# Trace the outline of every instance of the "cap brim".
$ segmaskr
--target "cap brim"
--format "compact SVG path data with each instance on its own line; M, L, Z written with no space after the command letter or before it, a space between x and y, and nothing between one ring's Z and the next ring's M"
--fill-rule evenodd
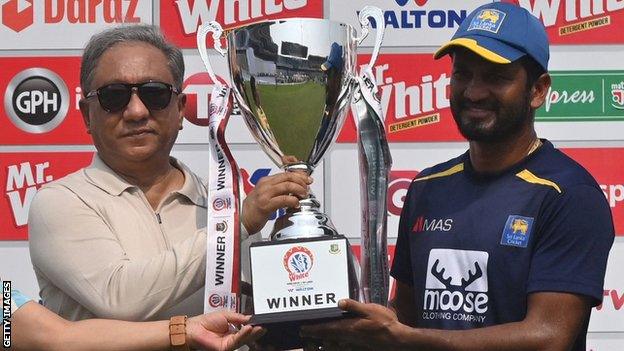
M433 58L437 59L449 53L454 47L463 47L475 53L485 59L492 62L500 64L507 64L516 60L525 55L525 53L515 48L495 39L483 36L475 36L471 37L464 37L451 40L436 51Z

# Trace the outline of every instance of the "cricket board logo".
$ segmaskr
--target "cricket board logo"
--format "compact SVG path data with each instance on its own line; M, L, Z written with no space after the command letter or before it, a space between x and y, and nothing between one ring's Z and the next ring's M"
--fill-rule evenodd
M388 141L393 142L432 141L454 141L463 140L457 129L450 110L450 102L448 96L450 85L450 60L434 61L431 54L387 54L379 56L378 63L372 70L379 90L379 98L383 113L383 118ZM356 119L352 112L350 118L346 120L337 142L356 142ZM370 55L358 55L358 63L368 62ZM414 68L413 62L419 62L418 66Z
M176 1L160 1L160 26L167 37L180 47L187 48L192 48L196 47L195 35L199 24L217 20L225 29L237 27L246 24L263 20L280 18L300 17L323 18L323 2L315 0L247 0L238 1L224 0L178 0Z
M289 275L289 278L291 282L304 279L309 277L309 273L313 265L314 259L312 252L304 246L297 246L288 250L283 257L283 264Z
M526 9L542 21L550 38L551 44L587 44L610 43L623 43L624 39L619 29L624 22L624 1L598 0L568 0L564 1L538 0L505 0L503 1L516 4Z
M447 320L460 321L479 325L484 323L488 309L488 262L489 256L488 252L450 249L432 249L429 254L423 306L423 319L436 320Z

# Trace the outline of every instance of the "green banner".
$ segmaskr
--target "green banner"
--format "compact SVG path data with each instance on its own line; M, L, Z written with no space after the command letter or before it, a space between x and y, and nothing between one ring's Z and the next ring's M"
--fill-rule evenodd
M611 121L624 120L624 71L551 71L552 85L548 92L544 105L536 111L536 121Z

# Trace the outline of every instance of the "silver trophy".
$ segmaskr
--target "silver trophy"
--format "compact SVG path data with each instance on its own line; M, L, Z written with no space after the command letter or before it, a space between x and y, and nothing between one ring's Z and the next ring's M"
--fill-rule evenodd
M358 120L362 198L361 271L358 270L347 240L336 229L327 215L321 212L319 203L313 194L300 201L300 207L277 219L268 242L252 244L250 255L255 324L279 325L272 329L279 340L298 339L296 325L306 322L340 317L342 312L336 307L338 299L348 297L368 302L387 304L388 288L388 274L386 244L386 207L387 175L391 161L381 119L380 106L375 94L376 86L370 74L383 37L383 26L378 26L375 45L367 73L358 75L356 68L356 47L368 34L370 16L379 24L384 23L382 11L368 5L360 13L361 35L350 25L322 19L293 18L256 23L226 31L216 22L201 25L198 30L198 48L213 83L217 81L208 60L205 36L211 32L215 49L228 59L233 95L252 135L267 155L283 170L311 173L336 139L351 105ZM227 49L222 49L220 37L226 37ZM300 346L292 341L281 347ZM269 263L272 257L276 258L275 264ZM282 279L278 271L285 271Z

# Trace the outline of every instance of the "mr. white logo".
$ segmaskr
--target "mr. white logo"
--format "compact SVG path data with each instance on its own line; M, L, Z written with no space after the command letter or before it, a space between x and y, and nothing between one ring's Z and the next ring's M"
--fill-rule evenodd
M219 0L177 0L175 3L178 9L184 33L188 35L196 32L199 23L206 23L217 19L217 13L223 11L224 15L222 26L229 27L238 22L242 22L276 14L289 10L294 10L304 7L308 4L308 0L227 0L223 1Z
M63 121L67 114L69 107L69 95L67 87L63 80L55 73L45 68L31 68L18 73L7 85L4 98L4 106L10 119L17 128L29 133L44 133L53 130Z
M429 256L423 306L423 319L436 320L451 320L482 324L485 320L488 307L488 285L487 268L489 256L487 252L449 249L432 249Z
M545 27L555 26L561 9L564 13L565 23L574 22L578 20L597 16L624 9L624 1L612 0L528 0L518 0L520 6L526 9L536 17L541 19ZM560 6L563 1L564 5Z
M27 224L28 218L28 211L33 198L37 192L37 188L53 180L53 176L46 174L46 169L49 168L49 162L38 163L33 165L29 162L24 162L18 165L9 165L7 168L7 175L5 191L10 203L10 206L16 226L22 226Z
M394 97L394 119L401 120L412 116L424 114L449 107L450 103L446 94L447 88L450 84L450 79L445 72L437 77L430 75L425 75L420 78L421 83L413 85L407 85L405 81L394 82L393 76L386 76L385 73L390 67L389 63L375 66L374 72L376 83L380 91L380 100L384 113L383 120L387 119L387 112L389 109L391 97Z
M417 233L426 231L429 232L433 232L438 231L447 232L451 230L453 223L453 219L449 218L426 218L423 216L419 216L416 220L411 232Z

